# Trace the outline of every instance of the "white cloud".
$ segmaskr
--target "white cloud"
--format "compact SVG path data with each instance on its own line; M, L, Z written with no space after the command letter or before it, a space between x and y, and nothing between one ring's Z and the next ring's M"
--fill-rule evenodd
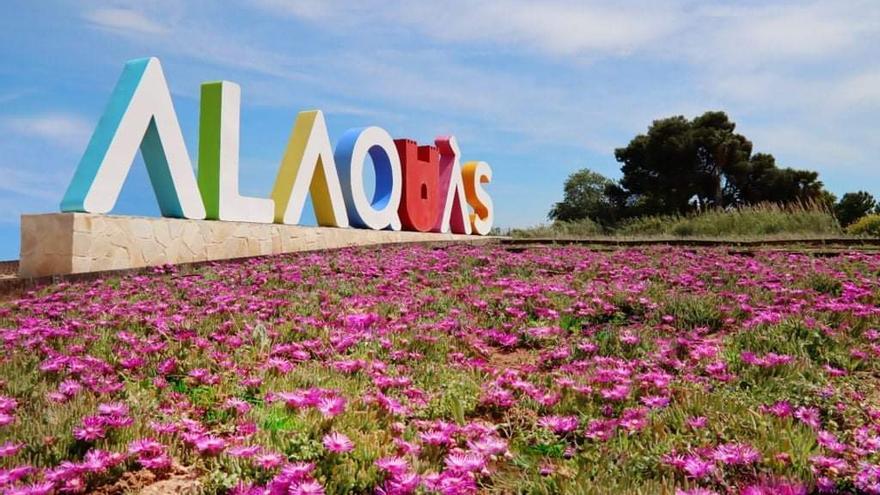
M410 28L423 36L454 43L489 42L499 45L517 45L521 50L544 52L556 55L578 55L598 53L622 54L627 53L671 34L680 27L682 19L676 2L671 6L645 1L620 1L613 4L581 1L555 1L533 2L521 0L449 1L442 4L401 0L377 0L367 1L333 0L318 1L254 0L255 5L274 13L323 23L330 29L348 30L354 27L392 30L401 26Z
M260 11L290 24L289 30L314 30L324 44L316 47L297 37L283 38L283 24L268 22L265 32L232 23L204 4L197 17L189 5L158 1L152 4L130 3L130 14L85 14L90 23L113 27L115 35L179 60L219 66L243 85L245 106L257 102L277 107L310 104L297 98L304 88L313 98L319 93L325 110L372 118L407 129L450 127L490 146L551 146L576 144L608 155L625 138L645 129L652 119L679 113L691 115L710 109L726 109L760 150L777 153L785 165L805 168L821 163L868 164L880 150L875 136L852 137L852 115L880 105L880 62L872 50L880 44L880 4L874 0L817 0L805 2L706 3L689 0L607 2L555 0L537 3L520 0L452 1L441 4L398 0L250 0ZM550 73L531 73L511 59L550 65ZM183 73L192 80L204 73L204 64L198 69ZM150 31L167 29L160 38ZM495 56L509 57L499 64ZM604 71L598 79L591 71Z
M156 35L167 33L169 28L149 18L141 12L132 9L122 8L104 8L90 11L84 14L84 18L95 26L102 28L116 31L131 32L136 32L145 34Z
M845 108L856 108L860 110L876 110L880 105L880 70L876 70L863 73L857 74L847 78L839 83L831 96L832 102Z
M88 120L78 115L59 113L29 116L13 116L0 118L0 127L9 132L22 136L40 139L54 145L79 151L84 148L91 133L93 124Z
M690 20L691 29L681 33L685 44L680 48L697 62L715 67L738 70L750 67L759 67L771 62L780 64L785 67L801 63L815 63L823 59L838 57L848 51L859 50L868 39L877 37L880 17L876 2L819 0L814 2L752 5L746 3L723 7L710 7L697 10Z

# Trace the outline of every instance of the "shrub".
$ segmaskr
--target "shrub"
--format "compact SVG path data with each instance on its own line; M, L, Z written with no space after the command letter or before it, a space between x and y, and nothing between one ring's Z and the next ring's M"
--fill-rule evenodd
M834 212L840 223L845 227L852 224L862 217L870 213L877 206L877 202L872 195L864 191L859 191L854 193L846 193L834 207Z
M854 235L876 237L880 237L880 214L870 214L861 218L847 228L847 233Z

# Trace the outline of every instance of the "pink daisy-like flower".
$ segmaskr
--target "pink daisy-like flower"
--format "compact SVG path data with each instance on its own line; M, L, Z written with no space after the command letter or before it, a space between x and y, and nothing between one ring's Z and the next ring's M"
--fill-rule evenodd
M103 438L106 434L104 420L100 417L91 416L83 418L81 427L74 429L73 433L75 438L82 441L94 441Z
M195 447L201 455L210 456L214 456L220 454L225 449L227 444L226 441L221 438L212 436L204 436L195 441Z
M394 456L392 457L386 457L375 461L375 465L381 470L385 471L390 474L396 476L405 473L409 467L406 461L399 457Z
M542 427L559 434L564 434L575 430L578 428L579 424L578 418L574 416L547 416L539 419L539 425Z
M754 463L761 459L760 453L752 447L746 444L729 443L720 445L713 451L713 456L716 461L729 465L745 465Z
M714 472L715 467L711 461L707 461L696 456L690 456L684 459L682 468L689 477L696 479L702 479L707 477Z
M28 495L49 495L53 493L55 487L54 483L47 481L39 482L28 485L23 488L23 493L26 493Z
M0 446L0 458L8 457L16 455L23 446L23 444L19 442L8 441L1 445Z
M171 467L171 460L168 455L163 453L163 454L154 457L146 458L139 458L137 462L145 468L154 471L161 471L167 469Z
M258 466L265 470L273 469L283 464L286 458L282 455L277 453L266 453L255 456L253 462Z
M129 409L127 405L121 402L115 402L113 403L103 403L98 406L98 411L99 415L104 416L124 416L128 415Z
M454 472L470 472L479 471L486 467L486 462L484 457L479 454L471 452L467 452L465 453L454 453L447 456L445 462L447 468Z
M146 438L133 441L129 444L128 450L129 454L139 456L153 456L165 451L163 445L151 438Z
M14 422L15 420L15 416L4 413L0 413L0 426L5 426L10 424Z
M233 397L226 400L224 404L224 408L234 410L238 414L245 414L250 411L251 405L247 402L241 399Z
M5 396L0 396L0 413L11 413L15 411L18 405L17 400L11 397Z
M246 446L236 446L231 448L227 451L228 455L233 457L248 458L253 457L261 451L261 447L257 445L248 445Z
M326 417L331 418L336 416L344 412L346 404L345 398L341 397L327 397L320 399L317 406L318 410Z
M333 453L346 453L351 451L354 449L354 445L346 435L336 432L327 434L323 438L323 446L329 451Z
M288 493L291 495L324 495L325 491L322 485L316 481L310 480L297 484L291 485Z
M281 477L296 481L303 481L310 477L315 468L315 464L304 462L297 462L286 466L281 470L280 477Z
M690 428L695 429L699 429L703 428L707 425L708 421L707 417L701 416L697 416L695 417L691 417L686 420L687 424Z

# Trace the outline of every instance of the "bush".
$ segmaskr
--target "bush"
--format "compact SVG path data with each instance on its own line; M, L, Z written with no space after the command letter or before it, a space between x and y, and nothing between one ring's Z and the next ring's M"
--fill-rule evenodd
M875 209L877 205L876 201L872 195L864 191L859 191L855 193L846 193L834 207L834 213L842 226L847 227Z
M880 237L880 214L869 214L861 218L847 228L847 233L854 235L876 237Z

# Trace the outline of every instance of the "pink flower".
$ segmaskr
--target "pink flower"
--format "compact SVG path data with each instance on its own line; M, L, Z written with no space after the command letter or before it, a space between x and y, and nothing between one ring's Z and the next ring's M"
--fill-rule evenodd
M793 408L789 402L785 401L779 401L769 406L761 406L761 411L778 417L787 417L792 415Z
M196 440L195 445L196 449L201 455L210 456L215 456L221 453L226 447L226 441L221 438L208 435Z
M409 467L406 461L399 457L386 457L375 461L375 465L381 470L385 471L394 476L402 474L407 471Z
M792 483L785 481L768 481L746 487L739 495L805 495L808 493L807 489L804 485L797 483Z
M273 469L283 464L286 458L280 454L272 452L274 453L266 453L258 455L254 458L253 463L265 470Z
M14 422L15 420L15 416L4 413L0 413L0 426L5 426L10 424Z
M16 410L18 405L17 400L13 398L8 396L4 396L0 395L0 413L11 413Z
M346 435L336 432L327 434L323 438L323 446L329 451L333 453L346 453L351 451L354 449L354 445Z
M345 398L341 397L327 397L320 399L317 406L318 410L326 417L331 418L336 416L344 412L346 404Z
M558 434L563 434L571 432L577 429L579 425L578 417L574 416L547 416L540 419L538 423L541 427L545 428Z
M285 466L280 474L280 476L296 481L303 481L310 477L315 468L315 463L298 462Z
M448 455L445 460L445 464L450 471L457 472L469 472L480 471L486 467L486 462L484 457L480 454L469 452L464 453L453 453Z
M117 453L94 449L88 452L85 456L82 465L83 468L90 472L97 473L101 473L114 466L119 464L125 460L125 455Z
M846 445L838 441L837 437L831 433L825 430L817 432L817 439L819 444L832 452L839 454L844 452L848 449Z
M684 459L682 468L687 475L695 479L704 479L713 473L715 468L713 463L696 456L689 456Z
M170 458L168 455L163 453L154 457L143 458L139 458L137 462L145 468L154 471L162 471L170 468L172 463Z
M855 478L855 486L866 493L873 495L880 494L880 466L873 465L866 463L862 463L858 472Z
M129 444L128 450L129 454L137 456L145 456L149 457L157 455L165 451L164 446L152 438L146 438L133 441Z
M26 486L23 490L23 494L30 495L51 495L54 491L54 483L47 481L43 482L37 482Z
M646 406L653 409L657 409L665 407L669 404L670 400L668 397L660 396L645 396L641 398L641 402Z
M94 441L103 438L106 434L104 419L100 417L92 416L83 418L81 427L74 429L73 434L76 439L84 441Z
M260 446L256 445L250 445L246 446L237 446L230 448L227 452L229 456L235 457L248 458L252 457L256 455L262 450Z
M686 422L689 427L693 429L700 429L706 427L708 420L705 416L697 416L688 418Z
M411 495L415 493L418 488L421 481L421 478L417 473L407 472L400 475L395 476L387 480L383 486L376 492L381 495Z
M324 495L325 492L323 486L313 480L305 481L301 483L290 486L288 493L291 495Z
M116 402L114 403L103 403L98 406L98 411L99 415L104 416L125 416L129 414L129 409L127 405L121 402Z
M467 442L470 449L483 455L499 455L506 452L508 446L506 441L500 438L490 436Z
M245 414L250 411L251 405L247 402L241 399L234 397L225 400L224 406L226 409L230 409L235 411L239 414Z
M19 451L24 445L23 443L17 442L8 441L1 445L0 446L0 458L8 457L16 455Z
M760 453L752 447L745 444L730 443L726 444L720 445L713 452L714 459L724 464L731 465L746 465L751 464L760 460Z
M798 407L794 413L794 417L806 424L812 428L817 429L821 426L820 417L820 413L818 409L813 407Z

